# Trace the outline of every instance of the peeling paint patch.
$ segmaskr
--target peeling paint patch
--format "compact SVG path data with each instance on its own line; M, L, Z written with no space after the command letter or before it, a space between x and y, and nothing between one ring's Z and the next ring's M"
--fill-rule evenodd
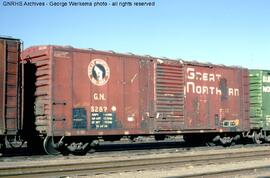
M71 132L67 132L66 130L65 135L66 136L71 136Z
M47 48L47 46L42 46L38 47L38 50L46 50Z
M116 106L112 106L111 110L114 112L117 110Z
M130 122L133 122L135 120L133 116L130 116L126 119Z
M55 51L54 53L54 57L68 58L71 58L70 53L66 51Z
M133 83L133 82L137 76L137 73L136 73L131 80L131 83Z
M104 133L102 132L98 132L98 135L104 135Z

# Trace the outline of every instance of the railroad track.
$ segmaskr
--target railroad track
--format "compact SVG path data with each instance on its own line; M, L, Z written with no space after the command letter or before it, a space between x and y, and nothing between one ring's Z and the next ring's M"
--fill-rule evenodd
M270 165L263 165L259 166L251 166L246 168L238 169L229 169L225 170L213 171L201 173L190 174L186 174L179 176L172 176L168 178L213 178L222 177L224 178L229 177L242 176L243 178L244 174L246 176L254 174L254 173L259 174L262 172L268 172L268 175L270 175L269 173L270 169ZM265 178L269 178L269 176L262 176Z
M69 176L92 175L108 174L118 172L133 171L163 168L167 166L182 166L191 165L195 166L209 164L219 164L226 163L229 161L233 162L253 160L258 160L263 159L270 156L270 151L269 147L265 147L267 148L261 150L251 149L243 151L236 151L226 150L222 152L217 152L204 154L204 153L193 155L186 155L178 153L174 154L161 155L136 157L124 158L105 160L101 160L97 161L93 160L78 160L74 161L64 160L58 163L49 163L26 165L2 166L4 165L0 164L0 177L48 177L52 176L57 177ZM197 177L207 175L207 173L203 174L194 175ZM192 177L192 175L185 175L185 177ZM269 167L261 166L261 168L267 168ZM211 174L215 176L215 172ZM221 175L221 172L217 173ZM256 168L259 169L258 165Z

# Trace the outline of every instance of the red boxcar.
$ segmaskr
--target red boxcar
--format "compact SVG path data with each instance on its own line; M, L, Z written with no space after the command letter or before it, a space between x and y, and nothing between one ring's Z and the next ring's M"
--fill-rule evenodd
M126 134L131 138L140 135L155 135L157 139L161 139L168 135L183 134L187 140L191 134L210 133L234 133L240 133L249 129L249 105L248 100L249 96L248 75L247 69L236 67L228 67L209 64L193 63L180 60L171 60L155 58L148 56L125 55L116 53L84 49L76 49L71 47L49 46L37 46L26 49L23 53L24 59L36 65L35 118L36 127L39 132L47 136L44 142L45 149L49 150L56 145L69 145L70 151L82 147L75 143L83 143L100 138L107 140L115 140Z
M21 78L22 69L20 63L21 40L10 38L0 37L0 148L5 145L5 141L6 136L11 136L7 138L10 140L12 136L16 136L22 128L22 100L21 91L22 87Z

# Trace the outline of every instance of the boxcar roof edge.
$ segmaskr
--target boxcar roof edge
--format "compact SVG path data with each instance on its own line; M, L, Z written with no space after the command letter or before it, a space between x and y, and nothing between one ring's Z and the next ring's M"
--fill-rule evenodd
M51 48L54 50L60 50L76 52L82 52L86 53L91 52L97 54L111 55L118 56L133 58L135 57L140 58L151 60L156 60L169 61L167 60L176 61L180 61L180 62L185 64L188 65L200 66L212 68L213 67L235 68L243 69L247 69L246 67L238 66L232 66L220 64L214 64L207 62L190 61L180 58L174 59L172 58L158 57L147 55L139 55L131 53L122 53L111 51L113 50L107 51L98 50L91 48L75 48L71 46L50 45L49 45L34 45L36 46L31 46L25 49L25 50L33 48L31 49L33 49L41 47L46 47Z

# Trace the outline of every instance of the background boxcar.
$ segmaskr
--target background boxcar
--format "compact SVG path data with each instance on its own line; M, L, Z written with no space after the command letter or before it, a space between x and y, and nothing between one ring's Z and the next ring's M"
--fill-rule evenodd
M269 135L270 127L270 106L269 108L270 100L270 71L264 70L249 70L250 84L250 123L251 127L253 130L253 137L255 142L268 141L269 143L270 139Z
M26 49L23 53L23 59L36 67L26 69L25 74L30 69L36 74L26 78L35 84L35 90L25 95L33 95L35 99L35 126L39 133L45 136L44 144L45 150L49 153L56 153L61 149L67 149L71 151L85 150L92 143L100 138L107 140L118 140L125 135L132 139L141 135L154 135L157 140L164 139L166 135L183 134L186 140L191 142L196 140L213 141L220 141L225 144L231 142L244 131L249 130L249 86L247 69L236 67L228 67L209 64L193 63L180 60L172 60L155 58L148 56L125 55L116 53L56 46L37 46Z
M6 137L10 141L21 131L22 127L22 97L21 93L22 87L22 69L20 64L20 60L21 42L19 39L0 37L0 148L4 147Z

